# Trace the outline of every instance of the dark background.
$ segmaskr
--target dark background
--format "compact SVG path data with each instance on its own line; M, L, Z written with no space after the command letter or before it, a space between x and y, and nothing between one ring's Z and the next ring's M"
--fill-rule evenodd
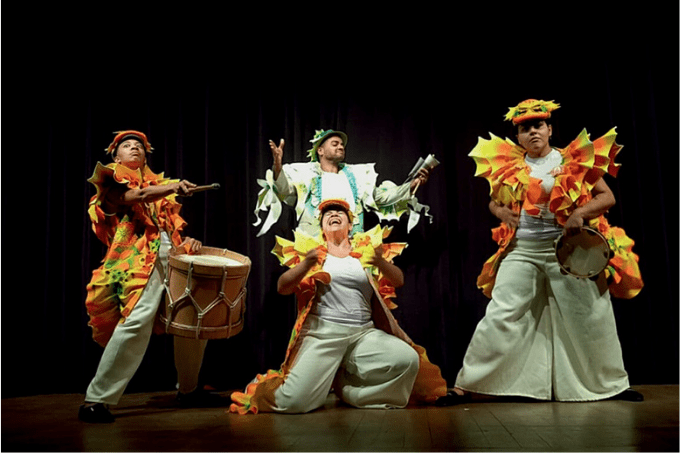
M3 209L2 396L83 392L95 372L102 349L93 342L84 305L85 287L105 252L93 233L85 210L95 188L86 182L97 161L110 162L104 152L116 130L135 129L145 132L156 151L148 161L153 171L200 184L221 183L221 190L184 199L183 215L189 224L186 233L210 246L228 248L251 258L245 330L234 338L209 342L201 380L219 389L241 389L255 374L280 366L296 314L293 296L276 295L275 283L283 269L271 252L275 234L292 239L293 209L286 207L280 221L265 235L257 239L253 213L259 188L256 182L273 163L266 140L285 138L284 162L304 161L314 129L339 129L348 133L347 158L348 163L375 162L379 178L402 182L418 157L433 153L442 162L418 193L419 201L430 206L433 222L423 219L408 236L405 217L396 225L390 240L410 243L396 263L405 271L406 285L398 291L396 318L453 385L472 333L488 302L474 283L483 263L496 249L490 230L498 223L488 211L488 183L474 176L474 161L467 155L480 137L511 136L503 117L508 108L527 98L554 100L563 106L555 114L553 146L564 147L585 127L594 139L616 126L623 149L616 161L622 164L618 178L605 177L618 202L608 215L611 224L623 227L634 242L646 288L633 300L613 300L626 367L632 384L678 384L678 25L663 26L678 17L676 10L638 15L631 12L611 22L589 21L548 33L565 39L535 40L537 31L523 22L521 31L506 24L499 35L486 35L484 27L463 32L442 20L433 24L418 22L420 33L389 30L362 34L362 41L317 40L308 29L281 42L282 29L264 41L211 25L210 52L199 38L188 41L185 30L140 41L130 35L113 41L104 25L90 25L76 33L52 24L39 42L5 58ZM173 389L175 381L171 336L153 336L143 362L127 392ZM371 22L341 24L346 37ZM378 220L368 215L368 228Z

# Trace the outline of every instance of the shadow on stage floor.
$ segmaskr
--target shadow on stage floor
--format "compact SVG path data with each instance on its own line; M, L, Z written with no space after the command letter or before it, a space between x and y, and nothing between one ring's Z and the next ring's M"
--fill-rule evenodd
M119 405L112 409L117 422L105 425L93 425L80 422L76 413L84 395L49 395L2 399L2 451L678 451L678 385L673 385L635 386L646 397L644 402L608 401L581 403L477 401L450 407L412 407L401 410L361 410L344 406L331 394L324 408L302 415L261 414L244 416L228 413L225 408L181 409L174 406L174 394L167 392L124 395Z

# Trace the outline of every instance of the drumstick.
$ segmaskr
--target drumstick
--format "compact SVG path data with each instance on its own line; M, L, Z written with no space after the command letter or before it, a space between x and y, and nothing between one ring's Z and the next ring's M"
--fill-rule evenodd
M188 195L190 195L194 193L199 192L210 190L216 190L220 188L220 184L218 183L214 183L214 184L198 186L195 187L190 189Z

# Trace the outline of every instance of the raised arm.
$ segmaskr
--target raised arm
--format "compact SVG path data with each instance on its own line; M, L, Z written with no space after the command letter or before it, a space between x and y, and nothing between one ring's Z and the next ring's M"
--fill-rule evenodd
M277 180L281 172L282 168L282 164L283 150L285 143L284 139L281 139L278 148L272 140L269 140L269 145L272 152L273 161L273 165L272 169L274 173L274 180Z
M113 205L118 205L129 206L138 203L152 202L173 194L185 196L190 196L192 187L193 189L197 185L185 180L179 182L161 185L156 185L150 186L140 189L131 189L121 185L113 188L108 192L106 198L107 202Z

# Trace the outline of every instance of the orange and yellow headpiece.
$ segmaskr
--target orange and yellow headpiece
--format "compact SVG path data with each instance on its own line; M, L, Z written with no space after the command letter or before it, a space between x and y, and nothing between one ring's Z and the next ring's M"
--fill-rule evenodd
M348 216L350 224L352 224L354 216L350 209L350 205L346 200L339 198L330 198L322 201L319 205L319 219L323 218L323 214L328 210L332 208L338 209L339 208L346 212Z
M559 108L561 106L553 101L546 101L533 99L529 99L519 103L516 107L511 107L505 117L506 121L511 121L515 125L531 120L540 119L546 119L551 117L551 112Z
M141 132L133 130L126 130L124 131L114 132L115 136L112 142L106 150L106 154L110 154L114 153L119 144L127 139L134 138L138 140L142 143L145 148L146 153L151 153L153 149L147 138L145 134Z

